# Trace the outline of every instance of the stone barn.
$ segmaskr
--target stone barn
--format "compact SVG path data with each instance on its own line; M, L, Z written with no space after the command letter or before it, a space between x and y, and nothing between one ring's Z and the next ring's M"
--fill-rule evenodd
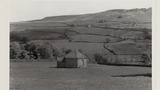
M87 67L87 60L86 56L81 53L80 51L76 50L74 51L73 51L66 55L65 57L61 58L57 58L57 67L60 68L74 68Z

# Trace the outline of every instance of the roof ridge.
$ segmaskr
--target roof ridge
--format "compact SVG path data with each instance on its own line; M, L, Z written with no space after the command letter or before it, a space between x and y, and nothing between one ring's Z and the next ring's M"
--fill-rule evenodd
M74 58L86 58L85 54L84 56L83 54L84 53L82 53L77 49L74 50L67 55L66 54L65 58L69 57Z

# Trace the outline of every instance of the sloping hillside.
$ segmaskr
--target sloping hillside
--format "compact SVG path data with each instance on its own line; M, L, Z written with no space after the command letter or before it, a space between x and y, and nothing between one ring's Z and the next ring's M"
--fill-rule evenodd
M46 17L38 21L52 21L59 22L57 21L66 22L80 21L97 20L101 20L105 19L107 21L127 21L132 22L130 21L137 22L151 22L151 8L147 9L144 8L140 9L129 9L131 10L120 9L110 10L102 12L89 14L77 15L70 15L60 16Z
M133 27L136 28L140 27L143 28L143 27L147 28L151 28L151 18L152 8L148 8L148 9L143 8L141 9L128 9L130 10L122 9L118 9L110 10L102 12L89 14L76 15L72 15L56 16L45 17L45 18L38 20L34 20L30 21L22 22L11 23L10 30L13 31L21 31L26 29L26 28L30 29L34 28L47 28L60 27L64 27L70 25L68 24L88 25L88 24L102 26L110 26L112 25L114 27L130 27L129 25L135 26ZM139 25L134 25L137 24ZM123 22L123 26L122 24ZM119 23L120 22L122 23ZM120 24L122 25L119 25Z
M143 8L141 9L131 9L127 10L123 9L117 9L105 11L103 12L90 14L76 15L54 16L46 17L42 19L23 22L11 23L10 26L10 38L11 42L13 41L20 40L25 37L32 41L37 41L49 42L61 49L66 48L64 49L69 49L74 50L72 49L78 48L82 50L86 54L92 58L94 58L95 53L100 53L104 55L107 54L113 54L112 51L116 53L117 54L130 54L130 56L123 56L127 58L127 60L134 55L131 54L140 54L138 55L139 59L143 53L151 54L151 50L152 24L151 19L152 9L150 8L147 9ZM106 47L102 46L106 44ZM137 59L137 55L133 56L136 57Z

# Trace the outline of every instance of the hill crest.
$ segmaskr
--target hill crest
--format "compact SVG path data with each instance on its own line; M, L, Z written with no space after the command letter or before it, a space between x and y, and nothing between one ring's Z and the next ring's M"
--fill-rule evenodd
M48 22L70 22L79 21L83 21L88 20L86 21L97 20L105 20L103 19L110 21L131 21L129 20L136 22L151 22L151 18L152 8L135 8L133 9L114 9L101 12L97 13L84 14L76 15L68 15L56 16L52 16L46 17L42 19L38 20L32 20L31 22L41 21Z

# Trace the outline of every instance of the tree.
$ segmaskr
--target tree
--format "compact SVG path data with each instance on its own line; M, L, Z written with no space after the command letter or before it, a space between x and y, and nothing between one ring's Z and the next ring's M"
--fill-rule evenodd
M98 64L102 64L103 62L102 57L103 56L97 53L94 55L95 60Z
M19 59L29 59L30 57L28 54L28 52L24 50L23 50L20 52Z
M31 58L38 59L40 54L42 43L43 42L28 42L30 43L26 43L24 46L25 50L29 52L30 59Z
M151 60L151 59L149 55L144 53L145 54L142 54L141 58L143 63L148 64Z
M144 39L152 40L150 39L152 39L151 33L148 33L150 32L146 30L148 29L144 28L143 31L143 35Z
M62 55L62 53L59 49L55 48L52 44L48 43L38 42L33 42L25 44L25 50L29 52L30 57L36 59L40 58L43 59L48 59L54 57L52 56L56 57Z
M63 54L68 54L73 50L69 49L62 48L61 50Z
M44 43L39 49L40 57L43 59L47 59L52 58L53 54L53 50L52 52L53 46L52 45L48 43Z
M21 49L19 43L15 42L11 42L13 43L10 43L10 59L18 59L19 56L21 52Z

